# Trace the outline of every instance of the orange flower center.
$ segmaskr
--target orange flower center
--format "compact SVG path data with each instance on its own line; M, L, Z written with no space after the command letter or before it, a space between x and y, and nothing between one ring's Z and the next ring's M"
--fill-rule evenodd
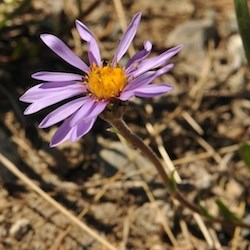
M92 95L98 99L105 100L107 100L118 97L126 85L127 83L127 78L123 69L119 67L117 67L113 68L108 65L100 67L93 65L91 69L86 78L88 88Z

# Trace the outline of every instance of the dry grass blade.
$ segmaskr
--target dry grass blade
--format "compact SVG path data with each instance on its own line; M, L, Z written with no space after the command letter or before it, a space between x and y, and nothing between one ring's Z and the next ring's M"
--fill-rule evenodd
M199 135L203 135L204 133L203 129L200 126L191 116L188 112L184 111L182 113L183 118L189 123L189 124Z
M127 28L127 26L125 14L122 4L121 0L113 0L114 4L118 17L123 33L125 33L125 32ZM130 58L135 52L135 48L134 50L133 44L131 44L129 49L128 51Z
M191 241L192 238L191 237L189 233L187 225L185 221L184 220L180 220L179 224L180 226L180 228L185 239L185 244L187 249L192 249L194 247Z
M215 229L211 228L210 227L209 232L213 240L214 244L214 249L219 250L223 250L223 249L216 233Z
M193 216L197 223L207 243L209 247L210 248L214 247L214 243L206 226L200 215L196 213L193 213Z
M207 151L205 152L188 156L174 160L173 159L173 163L175 166L177 165L189 163L194 161L208 158L213 156L214 153L211 151ZM217 150L216 151L220 154L225 154L234 152L238 150L239 146L239 145L235 144L237 145L226 146L228 147L223 147Z
M56 201L51 197L47 194L40 188L30 179L26 176L10 161L4 156L0 153L0 162L11 172L20 179L30 188L43 198L45 200L48 202L55 208L63 214L73 223L79 227L85 232L87 233L104 246L111 250L116 250L117 248L110 244L107 240L102 237L101 237L94 231L76 217L72 214Z
M201 137L197 137L197 142L206 150L211 153L212 156L217 163L220 164L220 163L222 159L221 157L210 144Z
M163 145L163 142L161 137L157 132L154 127L151 123L147 122L146 124L146 128L151 136L153 136L157 144L158 149L164 161L164 166L166 166L165 170L167 173L170 172L174 172L174 177L176 182L179 183L181 182L181 179L178 173L175 168L175 167L168 154ZM146 111L149 115L153 115L153 111L152 106L148 105L145 106Z
M236 227L234 233L231 245L231 250L236 250L240 248L238 248L239 244L240 238L241 229L240 227ZM238 213L239 217L242 217L244 213L246 204L244 203L246 202L241 202L239 207L238 209Z
M127 243L129 234L130 226L131 214L133 210L132 208L129 208L127 217L124 219L123 228L123 239L121 245L121 250L125 250L128 248L126 247Z

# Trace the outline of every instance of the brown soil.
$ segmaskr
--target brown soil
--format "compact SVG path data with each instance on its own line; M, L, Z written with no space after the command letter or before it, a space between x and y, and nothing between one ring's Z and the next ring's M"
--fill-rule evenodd
M208 18L212 23L214 33L208 34L205 30L202 47L181 53L173 59L176 65L173 71L160 80L174 84L174 91L160 98L150 99L134 99L129 104L124 118L132 130L142 137L162 159L166 150L176 168L177 179L181 180L179 186L186 198L205 207L210 214L223 217L216 204L218 199L239 217L250 223L250 195L249 190L250 172L238 155L238 147L241 143L250 139L250 74L241 50L237 46L237 29L234 17L234 8L232 0L210 1L194 0L122 1L122 9L118 11L112 1L47 1L37 0L35 1L18 1L12 4L0 3L0 21L14 13L0 29L0 118L0 153L5 156L42 189L106 240L118 249L249 249L250 232L240 227L236 229L218 224L211 223L205 218L201 219L171 199L160 178L151 164L136 151L132 149L122 140L107 130L109 126L103 120L98 120L91 132L76 144L66 143L56 148L50 149L48 144L57 127L42 130L36 127L50 108L28 117L21 114L26 105L18 101L18 97L36 82L29 77L38 70L73 71L75 70L54 55L39 39L39 34L48 32L58 35L80 56L86 61L86 46L82 44L74 26L75 19L80 19L90 28L99 40L104 58L111 58L122 34L121 29L121 19L124 12L127 24L138 10L144 14L132 47L140 50L144 40L151 40L154 45L153 50L156 55L171 46L168 38L178 26L191 20L197 23ZM26 249L46 250L64 249L107 249L104 245L78 227L73 222L7 170L5 164L0 165L0 249ZM78 7L77 2L81 2L81 11ZM199 222L205 226L203 232ZM168 228L174 234L171 238ZM195 36L190 33L190 41ZM164 164L169 165L164 158Z

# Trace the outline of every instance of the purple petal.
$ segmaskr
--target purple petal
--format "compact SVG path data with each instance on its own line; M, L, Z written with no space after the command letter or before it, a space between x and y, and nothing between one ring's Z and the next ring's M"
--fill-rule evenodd
M134 79L130 81L124 89L123 92L128 91L130 91L139 87L142 85L146 85L150 83L155 79L156 71L149 71L145 73Z
M164 74L170 71L174 66L174 64L172 63L170 64L169 64L163 67L156 71L156 75L155 76L156 78L159 77Z
M51 126L65 119L77 111L84 103L84 99L86 99L86 97L83 97L69 102L56 109L47 115L42 121L39 125L39 128L46 128Z
M119 99L123 101L126 101L133 97L136 94L134 94L137 89L143 86L145 86L149 84L155 79L156 75L156 71L149 71L145 73L134 79L126 86L124 90L120 95Z
M115 66L127 51L136 33L138 26L140 22L141 16L141 12L138 12L133 18L130 24L122 38L119 44L115 53L115 55L112 61L112 66Z
M47 93L41 92L41 90L39 89L42 85L43 84L39 84L37 85L36 85L27 90L23 95L19 97L19 100L24 102L31 103L36 100L40 98L45 97Z
M24 102L31 103L32 103L38 100L46 97L52 94L58 93L60 91L70 89L81 89L82 93L85 93L86 91L86 86L85 86L81 84L77 84L74 82L61 82L63 83L57 82L46 82L48 83L44 83L36 85L31 88L24 93L19 99L20 100Z
M67 81L63 82L46 82L42 83L42 85L38 88L44 91L45 90L52 92L53 91L58 91L70 88L75 88L75 86L79 86L80 88L80 86L84 87L86 85L83 85L80 83L76 81L72 81L66 82Z
M64 60L73 66L87 73L89 71L89 67L77 56L76 56L70 48L61 40L55 36L50 34L44 34L40 36L43 41L50 49Z
M169 85L162 83L160 84L151 84L147 86L140 88L135 91L135 96L149 98L164 94L172 89L173 87Z
M149 84L155 79L155 76L156 72L154 71L150 71L141 75L137 78L132 80L125 88L121 94L120 93L119 99L123 101L126 101L133 97L136 90L136 89Z
M76 142L77 141L86 134L90 131L93 126L95 122L97 117L94 117L94 118L86 120L80 120L73 129L71 134L70 139L72 142Z
M152 43L149 41L145 41L144 44L144 49L140 51L139 51L130 59L126 65L126 73L130 72L130 70L134 68L134 65L138 63L147 57L151 51L152 47Z
M136 95L134 95L135 91L134 90L130 91L122 92L119 97L120 100L122 101L126 101L130 99Z
M70 122L70 126L72 127L76 125L79 121L85 118L86 118L86 117L93 107L96 101L92 98L91 97L87 97L85 100L85 102L83 106L75 113Z
M89 47L88 50L88 54L90 65L95 64L98 66L102 65L101 64L101 57L99 47L97 42L96 41L96 40L90 31L83 23L78 20L76 20L76 27L82 39L87 42Z
M33 73L31 77L38 80L47 81L60 81L58 82L67 81L74 81L74 80L78 81L82 81L83 76L76 74L70 73L58 72L54 72L43 71L39 72Z
M54 147L59 145L68 140L70 140L74 142L78 140L87 133L88 133L93 126L95 121L96 121L96 117L86 120L79 120L76 124L76 125L72 127L71 124L71 120L74 118L75 114L74 114L66 120L64 122L58 129L51 140L50 147Z
M69 125L70 117L66 120L65 120L63 124L58 128L56 132L52 138L50 145L50 147L54 147L57 146L62 143L70 139L70 136L72 132L72 127Z
M136 77L145 72L161 66L161 65L166 64L168 60L179 52L183 46L182 45L178 45L180 46L177 46L168 50L157 56L152 58L146 59L139 64L137 70L133 72L133 76Z
M152 82L156 78L167 72L171 69L173 68L174 64L170 64L156 71L149 71L145 73L134 79L128 84L120 95L119 99L123 101L126 101L135 96L135 92L140 88L145 87Z
M83 106L77 111L72 119L71 118L70 124L72 127L76 125L80 120L85 119L83 120L96 117L104 110L108 103L109 102L99 102L94 99L90 97L89 97L85 99L85 102Z
M51 93L48 92L48 95L42 98L35 101L30 105L28 106L24 112L25 115L31 114L41 110L56 103L67 99L74 96L82 94L82 88L78 86L77 88L73 88L55 92Z
M93 117L97 117L106 107L108 103L108 101L104 102L105 101L98 101L100 102L95 102L87 116L88 119Z
M51 83L44 83L36 85L27 90L19 99L24 102L31 103L37 100L45 97L48 96L48 95L59 91L58 87L60 87L60 90L64 88L63 87L67 88L69 86L75 85L75 83L68 83L64 82L62 87L62 83L58 83L58 81L55 87L55 82Z

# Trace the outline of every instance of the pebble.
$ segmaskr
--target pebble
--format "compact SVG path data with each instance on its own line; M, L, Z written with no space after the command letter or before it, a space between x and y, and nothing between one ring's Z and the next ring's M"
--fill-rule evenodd
M24 235L28 232L31 227L30 221L27 219L23 218L16 221L11 227L9 231L9 234L17 240L21 240Z
M205 58L206 54L206 48L208 41L212 40L216 42L218 39L218 34L217 29L215 23L215 16L213 12L209 12L203 19L197 20L186 21L178 25L172 32L168 33L166 39L166 44L165 42L166 47L171 47L179 44L183 44L184 46L180 54L180 56L184 58L187 62L191 63L192 67L196 69L197 74L199 74Z
M149 161L139 153L137 153L131 146L130 150L132 150L127 152L124 146L121 142L104 142L106 143L99 141L101 142L98 143L103 144L103 149L101 149L100 154L99 154L102 160L102 162L105 162L105 174L107 175L111 175L115 173L118 169L122 169L128 175L130 171L134 171L135 170L135 166L134 162L139 166L145 171L143 175L145 179L145 181L151 181L154 175L153 176L154 167L150 161ZM132 163L131 161L130 161L127 154L129 152L133 158L133 151L136 155L136 156ZM136 179L136 176L133 178Z
M239 34L234 34L228 39L227 48L229 59L231 71L237 70L242 66L245 59L244 49L243 48L243 44L241 38Z

